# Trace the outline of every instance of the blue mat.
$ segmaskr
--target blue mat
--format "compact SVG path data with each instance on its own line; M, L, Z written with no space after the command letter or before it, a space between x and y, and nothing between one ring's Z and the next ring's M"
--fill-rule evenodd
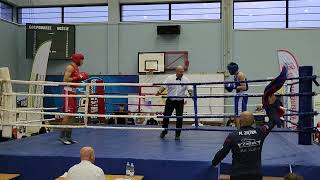
M79 162L79 151L81 147L88 145L93 146L96 152L96 164L102 168L106 174L125 174L125 165L127 161L135 163L136 174L144 175L146 180L175 179L196 180L217 179L218 175L218 170L211 167L211 159L221 146L228 132L216 132L194 131L182 132L181 141L174 141L174 132L170 132L163 141L159 137L160 131L113 130L107 130L79 129L74 131L73 137L80 142L74 145L66 146L57 141L58 133L52 133L6 142L0 143L0 173L17 173L22 174L21 179L53 179L61 175L65 172L73 165ZM271 133L267 138L263 150L263 171L264 175L275 176L283 176L289 172L289 164L292 164L294 171L304 176L307 180L316 179L318 172L320 172L320 147L316 145L305 146L297 145L297 134L293 133ZM229 154L223 162L221 166L222 173L228 173L231 165L231 154Z

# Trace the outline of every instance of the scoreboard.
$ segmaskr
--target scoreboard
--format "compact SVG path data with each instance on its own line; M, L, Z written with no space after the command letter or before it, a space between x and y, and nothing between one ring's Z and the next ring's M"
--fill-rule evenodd
M26 24L26 58L34 58L38 48L42 45L41 44L49 40L52 40L52 43L49 56L49 59L64 60L69 59L71 55L75 52L75 25L57 24Z

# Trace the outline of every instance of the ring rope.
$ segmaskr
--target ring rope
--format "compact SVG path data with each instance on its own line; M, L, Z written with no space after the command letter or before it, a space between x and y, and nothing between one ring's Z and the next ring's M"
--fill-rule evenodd
M104 104L110 105L112 106L112 105L116 106L117 105L124 105L122 104L133 106L139 106L139 104L131 103L112 103L108 102ZM234 107L234 105L198 105L198 107ZM166 106L163 104L145 104L141 103L140 106ZM248 107L251 107L262 106L262 104L247 104ZM195 107L192 105L186 105L183 107Z
M15 122L17 123L31 123L38 122L51 121L58 120L54 118L49 118L51 119L44 119L34 120L25 121L23 120Z
M9 82L19 84L25 84L42 85L44 84L48 86L55 85L55 86L60 85L64 85L68 86L72 85L79 86L143 86L141 87L147 86L168 85L204 85L217 84L238 83L243 83L262 82L266 82L271 81L275 78L268 78L266 79L249 80L243 81L217 81L209 82L189 83L78 83L62 82L42 81L32 81L12 80L8 80L0 79L1 82ZM287 80L292 80L309 79L314 80L318 77L315 75L311 76L297 77L290 78L285 79Z
M196 98L193 96L154 96L140 96L138 95L134 96L114 95L83 95L63 94L37 94L19 93L3 93L4 96L27 96L46 97L73 97L92 98L129 98L127 97L134 98L146 98L144 97L153 98ZM222 98L241 97L262 97L263 95L262 93L248 94L250 93L246 94L241 94L225 95L221 95L201 96L195 96L198 98ZM283 94L279 94L275 96L314 96L318 93L313 92L309 92L307 93L301 93Z
M86 128L91 129L104 129L125 130L146 130L155 131L153 130L161 131L165 130L172 131L178 130L187 131L213 131L228 132L232 132L236 130L234 129L227 129L207 128L201 128L197 127L191 128L169 128L151 127L147 127L127 126L124 127L120 126L95 126L75 125L47 125L43 124L39 125L33 124L21 124L9 123L5 123L2 125L9 126L14 126L31 127L35 127L56 128L63 128L82 129ZM300 130L291 130L285 129L277 130L275 129L270 132L281 133L292 133L299 132L314 131L316 127L309 127L311 128L307 128Z
M150 115L146 116L138 115L118 115L98 114L89 114L69 113L64 113L52 112L48 112L28 111L22 111L7 109L0 109L2 111L12 112L17 113L17 112L26 113L38 114L49 115L62 115L73 116L92 117L113 117L132 118L193 118L196 116L160 116ZM231 115L199 115L196 117L201 118L224 118L237 117L239 116ZM315 111L314 112L298 113L285 114L284 116L295 116L299 115L300 116L317 115L319 113ZM268 116L266 115L257 115L260 116Z
M19 107L16 109L23 110L56 110L61 109L57 107L47 108L41 107L43 108L33 108L23 107Z

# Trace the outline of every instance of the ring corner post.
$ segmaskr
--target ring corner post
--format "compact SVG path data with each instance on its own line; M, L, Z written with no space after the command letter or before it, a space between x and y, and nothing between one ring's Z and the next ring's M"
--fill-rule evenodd
M298 124L299 124L298 128L303 131L299 132L298 144L303 145L311 145L312 143L312 132L310 131L307 132L302 130L308 128L313 127L314 115L310 114L311 115L299 115L299 120ZM313 111L312 102L312 96L310 95L307 96L305 95L299 97L299 113L304 113L311 112ZM301 78L300 80L299 78L299 93L311 93L312 91L312 79L305 79ZM313 67L311 66L300 66L299 69L299 76L302 77L308 76L312 76L313 72Z
M9 95L11 96L6 95L2 95L2 93L11 93L13 92L12 87L9 68L7 67L2 67L4 68L0 68L0 79L5 80L0 84L2 84L1 99L1 106L0 104L1 109L0 113L1 113L0 123L8 124L17 122L16 121L16 113L7 111L3 111L2 109L11 110L15 110L16 108L15 96ZM2 128L2 134L0 134L0 136L8 138L12 138L13 126L9 125L3 125Z
M199 125L198 111L197 100L197 85L195 84L193 84L193 98L194 106L195 122L195 127L197 128Z

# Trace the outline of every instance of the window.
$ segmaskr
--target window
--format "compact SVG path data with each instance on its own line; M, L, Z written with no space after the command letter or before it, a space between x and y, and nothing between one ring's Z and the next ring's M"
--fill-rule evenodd
M49 8L23 8L19 9L18 18L18 23L24 24L29 23L61 23L62 21L62 8L60 7L51 7Z
M320 1L318 0L289 0L289 27L320 27Z
M124 21L158 21L169 20L169 4L151 4L147 5L122 5L121 8L121 20Z
M220 2L215 2L211 3L188 3L172 4L171 7L171 19L174 20L186 20L213 19L220 19Z
M64 22L68 23L73 22L107 22L108 20L108 6L86 6L82 7L64 7Z
M260 1L258 2L234 2L234 28L237 29L261 28L286 28L286 1Z
M9 5L4 3L0 2L0 18L3 19L10 21L13 21L13 10L12 6Z

